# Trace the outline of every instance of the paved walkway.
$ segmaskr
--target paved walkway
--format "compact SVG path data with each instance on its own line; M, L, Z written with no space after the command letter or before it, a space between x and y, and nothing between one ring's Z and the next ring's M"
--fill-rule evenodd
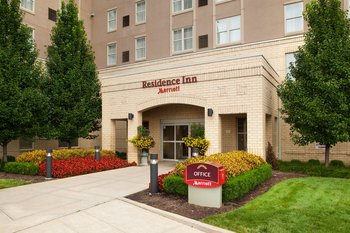
M146 189L149 181L149 167L131 167L120 169L39 183L0 190L0 233L14 232L33 233L55 232L70 233L100 233L104 232L117 233L158 233L227 232L227 231L180 216L156 209L124 198L124 196ZM165 173L174 167L174 163L160 163L159 168L159 174Z

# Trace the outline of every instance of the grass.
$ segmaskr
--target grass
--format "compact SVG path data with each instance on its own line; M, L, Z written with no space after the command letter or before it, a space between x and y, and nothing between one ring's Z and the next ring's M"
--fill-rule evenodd
M350 180L346 179L330 178L309 177L307 178L297 178L284 181L274 186L266 193L238 209L224 214L211 216L202 220L203 222L240 233L241 232L265 232L271 233L298 232L338 233L349 232L350 226Z
M22 185L28 184L32 183L31 182L19 180L7 179L0 179L0 189L8 188Z

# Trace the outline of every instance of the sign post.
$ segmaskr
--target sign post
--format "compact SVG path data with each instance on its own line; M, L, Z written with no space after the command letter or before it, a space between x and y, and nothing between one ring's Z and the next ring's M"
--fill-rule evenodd
M202 206L220 208L222 205L222 186L226 181L226 170L221 165L213 163L195 163L187 166L184 173L184 181L188 186L188 203Z

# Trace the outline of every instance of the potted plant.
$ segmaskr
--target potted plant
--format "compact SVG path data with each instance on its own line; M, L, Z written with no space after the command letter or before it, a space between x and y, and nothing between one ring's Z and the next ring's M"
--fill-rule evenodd
M150 148L154 147L155 143L155 142L152 136L148 135L150 134L149 129L146 128L142 126L139 126L137 135L132 138L132 139L128 141L132 143L141 151L141 155L140 164L141 166L146 165L147 165L148 157L148 152Z
M185 145L190 148L192 149L192 155L195 156L196 156L196 154L202 155L206 154L205 153L208 149L210 143L206 138L205 140L204 132L204 128L201 124L197 124L195 123L191 125L191 136L183 137L182 140L183 140Z

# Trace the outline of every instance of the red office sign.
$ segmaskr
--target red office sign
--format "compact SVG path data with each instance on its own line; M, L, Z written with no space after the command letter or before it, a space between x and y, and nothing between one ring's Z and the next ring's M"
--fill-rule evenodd
M184 182L189 185L202 188L212 188L220 186L226 182L226 170L221 165L213 163L195 163L187 166L184 172Z

